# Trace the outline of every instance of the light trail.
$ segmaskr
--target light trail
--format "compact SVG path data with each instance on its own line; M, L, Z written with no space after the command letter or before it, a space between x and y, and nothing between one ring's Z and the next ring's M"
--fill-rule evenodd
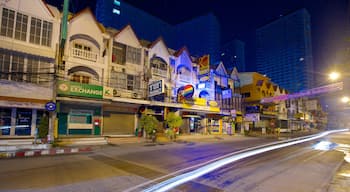
M219 168L236 161L249 157L269 151L305 142L321 138L329 134L338 132L349 131L349 129L339 129L341 130L336 130L324 132L311 137L304 138L299 140L295 140L288 142L260 148L248 151L233 155L223 159L216 161L194 170L177 176L164 181L150 187L142 191L145 192L163 192L175 188L175 187L194 179L204 175Z

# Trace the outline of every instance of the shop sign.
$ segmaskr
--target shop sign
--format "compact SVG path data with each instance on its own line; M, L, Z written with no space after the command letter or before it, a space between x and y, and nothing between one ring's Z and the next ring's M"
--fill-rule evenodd
M277 113L276 112L268 111L263 111L263 114L266 115L277 115Z
M149 84L148 89L149 92L148 93L149 97L151 97L162 94L163 92L164 94L164 85L162 80L158 80L158 81L153 82Z
M236 122L239 123L243 122L243 120L242 116L237 116L236 118Z
M194 104L197 105L203 106L207 106L207 100L204 98L195 98L194 100Z
M208 105L212 107L217 107L218 105L218 103L216 101L212 100L210 101L208 101Z
M55 111L56 109L56 103L52 102L47 102L45 105L45 109L48 111Z
M249 121L256 122L260 120L259 114L254 113L252 114L246 114L244 118L245 121Z
M222 90L222 99L227 99L232 97L232 90L230 89L226 89L228 90Z
M114 96L115 90L113 88L104 86L103 89L103 98L106 99L112 99Z
M67 81L58 81L58 86L57 93L60 95L76 96L85 97L102 99L103 97L103 88L102 86L87 84L83 84L75 82Z
M209 65L210 67L209 62L209 55L205 55L201 57L200 57L198 62L199 66L199 70L200 82L204 82L209 80L209 72L210 70Z
M191 100L194 94L194 87L192 85L188 84L188 85L183 86L178 89L177 98L178 102L185 102L187 100Z

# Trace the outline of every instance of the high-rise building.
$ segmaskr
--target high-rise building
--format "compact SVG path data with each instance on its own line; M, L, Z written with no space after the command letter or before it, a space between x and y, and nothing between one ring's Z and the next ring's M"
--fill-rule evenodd
M245 60L245 43L239 40L235 39L233 40L228 42L223 45L222 44L221 53L221 59L227 69L232 69L235 67L240 72L244 72L246 71Z
M178 24L172 25L140 9L120 0L96 0L96 6L95 13L97 20L107 27L112 27L117 29L121 29L129 23L135 31L138 38L152 41L162 36L167 45L168 46L173 49L178 49L185 46L189 49L191 55L197 56L201 56L209 53L211 62L215 62L219 60L220 40L220 26L216 17L212 14L206 14Z
M306 9L300 9L267 24L261 27L256 30L256 39L257 43L256 52L256 57L257 71L271 78L272 81L291 92L295 92L311 88L314 82L314 72L311 41L311 32L310 15Z

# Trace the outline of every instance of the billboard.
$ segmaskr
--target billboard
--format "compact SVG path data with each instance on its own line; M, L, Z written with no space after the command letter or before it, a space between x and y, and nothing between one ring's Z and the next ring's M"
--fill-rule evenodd
M209 70L210 72L209 63L209 55L205 55L201 57L200 57L198 61L199 69L199 78L201 82L209 80Z

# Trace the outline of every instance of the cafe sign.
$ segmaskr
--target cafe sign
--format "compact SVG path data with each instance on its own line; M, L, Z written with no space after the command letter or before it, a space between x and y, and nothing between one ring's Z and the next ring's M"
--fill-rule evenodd
M57 94L59 95L72 96L76 96L85 97L102 99L103 97L103 88L102 86L87 84L83 84L75 82L67 81L58 81Z

